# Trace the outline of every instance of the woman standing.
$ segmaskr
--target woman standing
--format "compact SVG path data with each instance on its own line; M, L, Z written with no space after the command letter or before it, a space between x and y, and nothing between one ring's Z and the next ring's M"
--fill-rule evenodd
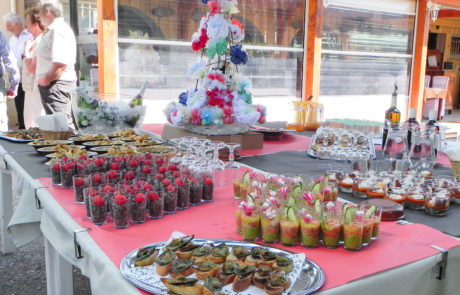
M29 41L25 44L24 61L25 67L22 67L22 72L23 88L25 92L24 115L24 121L26 129L33 127L39 127L34 120L38 117L45 114L44 111L36 81L35 72L36 66L35 51L44 31L44 27L41 23L38 9L33 8L26 11L25 16L26 29L33 35L34 39Z

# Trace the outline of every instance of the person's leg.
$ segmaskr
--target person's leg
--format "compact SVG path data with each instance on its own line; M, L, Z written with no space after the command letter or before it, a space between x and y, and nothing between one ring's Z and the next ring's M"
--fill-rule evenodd
M48 114L53 114L59 112L64 112L67 116L67 120L69 128L75 129L76 127L73 120L72 111L72 96L76 96L72 93L75 93L75 82L72 82L56 80L51 83L46 87L39 87L45 112Z
M8 131L8 118L7 113L6 94L6 87L4 78L0 78L0 131Z
M21 129L25 129L24 118L24 114L23 116L24 110L24 103L25 95L24 91L22 87L22 83L20 83L18 87L18 90L17 95L14 100L16 108L18 121L18 128Z

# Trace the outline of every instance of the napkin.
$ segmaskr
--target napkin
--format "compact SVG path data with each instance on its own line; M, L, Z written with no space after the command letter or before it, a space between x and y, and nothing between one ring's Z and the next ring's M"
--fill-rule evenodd
M444 153L448 156L450 160L456 161L460 161L460 142L455 143L457 144L452 144L446 147L444 151Z
M67 131L69 128L67 122L67 118L66 114L62 112L59 112L54 114L42 116L39 117L35 120L41 130L52 131Z

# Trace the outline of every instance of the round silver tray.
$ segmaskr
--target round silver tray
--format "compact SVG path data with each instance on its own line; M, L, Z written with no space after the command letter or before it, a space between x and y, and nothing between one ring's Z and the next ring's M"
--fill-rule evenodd
M325 281L325 275L321 268L314 262L306 258L302 267L302 270L294 283L292 288L288 294L291 295L301 295L310 294L321 288ZM128 271L129 270L135 267L134 260L136 256L138 249L135 249L124 257L120 264L120 270L123 277L132 284L143 290L159 295L169 295L167 288L159 288L142 281L129 276ZM279 255L287 255L295 253L288 251L262 245L242 241L218 239L194 239L193 242L197 244L211 243L216 244L224 243L230 247L236 247L240 246L245 247L262 247L271 251ZM156 242L144 246L141 248L152 247L159 248L165 246L167 242Z

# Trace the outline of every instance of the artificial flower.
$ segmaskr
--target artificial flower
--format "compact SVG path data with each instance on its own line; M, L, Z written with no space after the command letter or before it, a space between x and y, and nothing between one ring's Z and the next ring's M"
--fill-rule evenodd
M201 125L201 114L199 110L200 109L193 109L191 113L191 123L194 125Z
M200 109L201 121L201 125L206 126L206 125L210 125L214 119L214 115L213 110L208 107L207 107Z
M227 50L227 48L228 44L226 39L212 39L207 43L207 47L208 47L206 51L207 56L212 59L216 55L223 55Z
M256 105L255 107L256 111L260 113L260 116L258 120L258 123L262 123L261 124L265 123L266 119L266 110L265 106L261 105Z
M224 106L224 105L231 106L232 104L233 98L234 98L231 92L227 90L223 90L213 89L207 91L208 100L208 104L211 106L217 106L221 108L225 107Z
M198 51L202 49L206 46L207 41L209 40L207 32L208 31L204 28L202 28L200 34L196 32L193 34L192 39L192 48L194 51Z
M211 13L212 14L216 14L220 13L221 7L221 5L218 0L210 0L212 1L207 1L207 4L210 9Z
M255 110L254 106L248 104L243 101L245 100L240 99L236 99L234 100L233 101L233 105L235 117L237 121L243 124L253 125L258 121L260 117L260 113L259 112Z
M192 77L197 79L201 79L205 76L206 72L206 61L202 60L199 61L191 65L188 70L187 75L187 76Z
M186 92L182 92L179 96L179 103L183 105L187 105L187 102L188 96Z
M227 21L222 14L215 14L214 16L210 16L208 21L207 34L208 38L211 39L223 39L228 37L229 25Z
M191 109L199 109L205 106L206 104L206 92L204 89L200 88L194 92L193 96L189 97L187 102L187 106Z
M223 122L225 124L232 124L234 121L233 112L233 108L230 106L227 105L222 108L222 110L224 115Z
M220 90L222 90L226 89L226 78L224 74L221 71L217 70L213 70L208 73L204 78L202 82L203 87L208 89L212 89L216 88Z
M230 25L230 29L232 36L232 40L234 43L238 43L244 40L245 35L243 31L236 25L232 25L234 24Z
M237 65L242 64L246 64L248 57L245 51L242 50L242 45L231 45L230 48L231 62Z
M172 124L179 126L183 125L184 118L181 112L177 109L171 113L171 117L170 119Z
M218 0L220 4L221 7L220 12L224 14L235 14L239 12L238 8L237 7L238 3L237 0Z

